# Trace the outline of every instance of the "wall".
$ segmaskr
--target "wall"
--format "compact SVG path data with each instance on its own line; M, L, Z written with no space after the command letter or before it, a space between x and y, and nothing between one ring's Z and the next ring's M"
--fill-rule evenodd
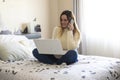
M51 38L52 32L54 27L58 25L59 25L59 16L62 11L66 9L72 10L72 0L5 0L5 2L4 2L1 0L0 3L0 16L2 21L0 21L4 25L0 26L0 27L4 27L7 28L13 32L17 30L19 28L20 28L23 23L27 23L31 26L29 27L34 27L32 26L34 18L36 18L36 24L40 24L42 29L42 30L41 34L43 38Z
M31 24L33 23L33 19L36 18L37 21L35 22L41 25L42 29L42 36L46 37L48 36L47 32L49 31L45 28L48 28L49 22L49 0L5 0L5 2L0 1L0 13L2 20L2 25L3 23L5 28L6 27L13 31L14 31L20 27L23 23L27 23Z
M59 13L60 13L64 10L69 10L73 11L73 0L58 0L59 5L58 3L59 9L58 7ZM60 14L59 14L59 15L60 15Z

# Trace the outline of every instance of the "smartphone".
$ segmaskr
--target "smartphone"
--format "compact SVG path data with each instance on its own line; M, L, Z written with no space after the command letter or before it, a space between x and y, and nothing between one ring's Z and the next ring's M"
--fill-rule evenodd
M72 18L70 22L72 25L74 22L74 20Z
M74 20L72 18L70 21L70 24L74 24ZM68 28L69 30L69 27Z

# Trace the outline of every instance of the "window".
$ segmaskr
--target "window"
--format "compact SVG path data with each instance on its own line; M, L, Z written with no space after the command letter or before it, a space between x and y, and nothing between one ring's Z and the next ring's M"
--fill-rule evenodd
M120 10L119 12L120 4L120 0L79 0L81 1L77 0L74 1L79 1L79 6L74 9L80 11L78 15L77 13L78 18L80 18L78 22L82 33L82 53L85 54L94 55L98 55L114 57L119 57L120 59L120 35L119 37L120 31Z

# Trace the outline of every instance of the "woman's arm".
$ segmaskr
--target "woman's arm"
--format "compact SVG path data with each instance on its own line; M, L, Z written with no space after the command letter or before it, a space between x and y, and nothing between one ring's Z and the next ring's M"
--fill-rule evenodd
M67 34L67 45L68 49L75 49L79 47L80 41L80 33L76 32L73 37L73 31L68 31Z
M60 28L59 27L55 27L53 30L52 37L52 39L58 39L58 37L60 34Z

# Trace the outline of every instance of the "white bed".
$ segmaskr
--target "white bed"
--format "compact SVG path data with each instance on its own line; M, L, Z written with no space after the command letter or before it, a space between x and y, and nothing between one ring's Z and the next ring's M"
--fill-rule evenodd
M86 56L80 55L79 57L79 61L77 63L70 65L63 64L61 65L50 65L41 63L34 59L20 60L22 61L8 62L0 61L0 80L120 80L120 60L118 59L113 58L109 58L97 56Z
M22 58L18 61L16 60L17 58L7 61L0 60L0 80L120 80L120 59L114 58L105 57L95 56L79 55L79 59L78 62L75 63L70 65L63 64L59 65L54 64L54 65L43 64L43 63L37 61L34 57ZM20 39L17 41L21 42L20 40L24 41L22 40L24 39ZM34 48L33 46L31 49ZM24 46L27 47L29 46ZM30 42L32 42L31 40ZM31 52L30 55L31 56ZM10 57L9 59L11 59ZM27 41L28 43L28 40Z

